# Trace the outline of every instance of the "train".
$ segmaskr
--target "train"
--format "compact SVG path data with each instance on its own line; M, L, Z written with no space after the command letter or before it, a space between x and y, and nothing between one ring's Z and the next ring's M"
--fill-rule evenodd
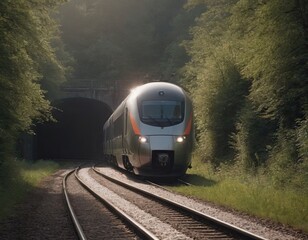
M106 161L113 163L119 167L138 175L148 177L178 177L184 175L191 166L191 159L194 142L194 131L193 110L192 101L186 92L180 87L174 84L165 82L150 82L135 88L116 109L103 126L103 154Z

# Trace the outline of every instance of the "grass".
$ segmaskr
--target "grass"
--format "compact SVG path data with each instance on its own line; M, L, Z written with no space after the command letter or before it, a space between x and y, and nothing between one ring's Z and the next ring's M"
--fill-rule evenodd
M56 163L51 161L47 161L43 160L45 161L39 161L33 164L29 164L24 162L22 162L21 167L21 175L26 183L33 187L38 185L43 178L49 175L59 168L59 165Z
M2 165L0 171L0 181L1 179L0 187L0 220L6 217L9 215L14 213L14 206L19 202L23 200L27 192L28 192L35 187L37 187L43 178L51 174L60 167L58 164L50 161L38 161L34 163L31 163L23 161L12 161L8 164Z
M308 233L308 191L299 191L289 188L278 188L269 183L268 178L262 174L256 176L244 175L235 171L227 171L213 172L208 164L202 163L195 158L193 168L188 171L185 179L195 185L191 186L172 187L172 189L185 195L193 196L200 199L208 201L253 215L268 219L285 224L304 231ZM8 166L3 166L0 170L0 207L0 219L5 217L13 213L14 206L23 199L26 193L35 187L37 187L43 178L49 175L59 168L59 164L49 161L40 161L32 163L16 161ZM4 176L11 176L8 181ZM12 175L12 171L18 175Z
M299 191L289 188L280 189L270 184L266 177L262 174L255 176L244 175L234 171L221 171L217 173L211 171L209 165L196 160L192 169L187 172L185 179L195 185L191 186L172 187L172 190L191 196L250 214L256 216L282 223L304 231L308 234L308 191Z

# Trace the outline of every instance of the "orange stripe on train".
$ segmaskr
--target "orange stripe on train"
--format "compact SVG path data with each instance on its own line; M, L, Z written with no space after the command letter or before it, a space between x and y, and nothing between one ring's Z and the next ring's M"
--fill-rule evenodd
M130 112L130 116L129 114L130 118L130 121L132 125L133 130L136 135L141 135L140 129L139 128L134 118Z
M184 135L189 135L191 131L192 125L192 112L190 115L190 118L184 132Z

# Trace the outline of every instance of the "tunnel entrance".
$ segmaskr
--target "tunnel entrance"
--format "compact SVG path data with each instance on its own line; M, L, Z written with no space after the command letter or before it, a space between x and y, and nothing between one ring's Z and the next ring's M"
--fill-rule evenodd
M53 115L57 122L51 122L38 125L36 130L37 154L37 159L82 159L97 160L102 158L103 147L102 144L102 137L103 125L112 113L111 108L106 104L97 100L84 98L69 98L54 102L53 107L54 105Z

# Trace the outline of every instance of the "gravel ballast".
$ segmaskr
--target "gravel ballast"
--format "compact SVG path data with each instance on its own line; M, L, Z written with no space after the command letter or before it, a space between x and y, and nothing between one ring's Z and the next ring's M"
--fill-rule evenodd
M111 191L107 188L101 185L94 179L88 174L90 169L85 168L80 170L78 174L87 185L91 186L91 189L97 193L98 195L107 200L117 207L124 211L127 214L136 220L156 236L161 239L191 239L183 234L179 232L166 223L162 222L157 218L149 214L142 210L137 206L120 197L120 196Z
M243 229L251 232L262 237L269 239L285 240L298 239L308 239L308 237L304 235L283 226L279 226L279 230L276 230L278 224L270 224L266 225L260 220L256 218L244 216L244 214L239 214L234 211L227 211L221 208L213 206L213 204L208 204L204 202L193 199L158 188L144 183L140 183L134 180L128 175L109 167L97 167L98 170L104 173L109 176L122 180L124 180L128 183L144 190L149 191L163 197L167 198L171 200L182 204L202 212L205 214L210 215L218 219L234 225Z
M77 239L67 212L63 197L62 186L62 179L69 169L61 169L54 174L48 177L41 183L39 187L33 190L22 203L16 206L16 213L0 221L0 239ZM131 184L159 195L201 211L206 214L211 215L221 220L237 226L268 239L308 239L307 235L298 233L289 228L265 222L233 211L225 210L207 203L186 197L143 183L137 182L128 175L124 174L116 169L108 167L97 167L98 170L118 179L122 179ZM132 216L160 238L165 239L188 239L190 238L165 223L145 212L137 206L121 198L113 192L102 186L94 179L89 175L90 168L85 168L80 171L80 176L98 192L107 197L116 204L124 211Z

